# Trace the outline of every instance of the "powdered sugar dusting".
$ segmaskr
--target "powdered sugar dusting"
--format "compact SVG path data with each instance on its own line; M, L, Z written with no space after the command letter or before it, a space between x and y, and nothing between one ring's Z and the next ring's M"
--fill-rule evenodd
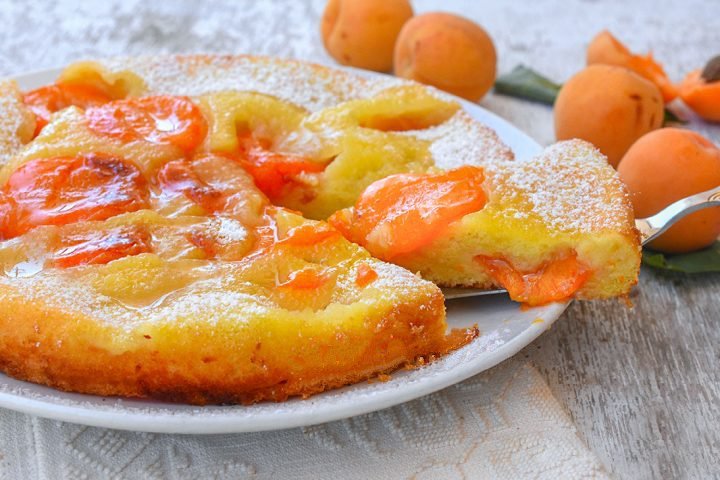
M7 163L12 155L23 145L23 134L23 129L27 129L29 121L27 112L22 103L19 89L14 81L0 80L0 167Z
M608 164L604 156L589 143L579 140L572 140L558 143L545 149L543 153L527 162L500 162L487 165L492 198L503 203L505 214L518 218L537 218L553 231L580 233L595 232L603 230L630 231L633 225L628 194L614 169Z
M248 235L248 230L238 221L234 219L222 216L216 218L219 225L217 232L217 239L226 244L230 244L234 242L240 242L245 241Z
M451 169L466 165L486 165L498 161L507 161L513 159L513 153L507 146L502 143L495 132L491 129L473 119L465 111L460 110L451 118L438 126L421 131L409 132L414 136L431 142L430 151L438 167L445 169Z
M334 105L343 101L364 96L365 80L358 76L308 63L264 57L242 56L205 56L165 57L146 57L120 58L103 61L103 65L115 71L130 70L138 74L146 81L149 93L173 94L195 96L211 92L226 90L254 91L274 96L313 111Z

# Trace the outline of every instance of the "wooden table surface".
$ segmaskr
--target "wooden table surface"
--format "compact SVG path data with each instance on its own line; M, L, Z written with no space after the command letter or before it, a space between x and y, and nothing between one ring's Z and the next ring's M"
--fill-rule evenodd
M720 377L717 366L720 353L720 301L720 274L693 275L672 274L645 269L633 296L634 309L616 301L574 303L552 329L520 353L533 361L542 371L558 399L566 406L584 439L613 475L620 478L705 478L720 475ZM686 71L697 68L720 50L720 2L716 0L671 1L589 0L580 1L538 0L531 2L481 2L473 0L414 1L416 11L445 10L458 12L484 25L496 41L501 73L522 62L561 82L584 65L584 48L595 33L607 27L637 51L653 50L672 78L678 81ZM83 57L162 52L210 51L268 53L329 61L314 37L306 44L259 39L266 30L262 24L245 36L228 34L232 24L218 12L220 3L202 6L189 1L177 2L191 15L202 15L202 22L189 22L182 36L163 27L173 14L169 3L156 5L157 22L137 18L120 3L90 19L72 1L40 4L0 0L0 41L0 76L55 66ZM544 144L553 142L552 109L491 94L480 104L506 118ZM307 18L318 18L324 0L296 4L291 8L308 10ZM288 34L299 38L315 33L316 25L287 25ZM701 124L693 125L720 144L720 127ZM246 2L246 9L261 9L264 2Z

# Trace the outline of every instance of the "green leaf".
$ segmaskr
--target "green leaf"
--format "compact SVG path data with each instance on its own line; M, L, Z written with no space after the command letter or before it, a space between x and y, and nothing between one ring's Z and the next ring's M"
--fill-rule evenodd
M552 106L561 86L544 77L531 69L519 64L510 73L499 76L496 80L495 85L495 92L514 97L533 101Z
M509 73L500 76L496 79L495 86L495 92L509 96L528 100L552 106L562 85L554 82L531 69L523 65L518 65ZM665 107L664 114L664 125L681 124L687 123L673 112Z
M684 254L671 255L644 249L642 259L644 264L652 267L669 270L688 273L720 272L720 240L706 249L700 251Z
M668 126L674 124L683 124L687 123L686 121L677 116L674 112L667 108L665 108L664 113L663 126Z

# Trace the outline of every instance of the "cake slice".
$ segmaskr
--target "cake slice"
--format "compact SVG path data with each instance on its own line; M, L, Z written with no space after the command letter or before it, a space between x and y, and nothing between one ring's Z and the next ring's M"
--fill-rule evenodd
M640 262L639 236L634 226L632 211L624 186L599 151L586 142L575 140L555 144L528 162L490 162L483 166L468 166L436 174L391 176L370 186L353 207L336 213L329 221L348 238L366 248L375 256L405 267L440 285L449 287L506 288L513 299L529 305L537 305L574 298L594 299L625 295L637 281Z

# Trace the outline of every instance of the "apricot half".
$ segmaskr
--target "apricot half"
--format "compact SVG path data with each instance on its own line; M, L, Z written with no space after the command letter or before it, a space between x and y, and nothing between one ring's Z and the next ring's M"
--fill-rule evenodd
M459 16L447 13L428 13L413 18L402 28L395 47L394 60L395 75L425 83L472 101L477 101L487 93L495 81L497 57L493 42L485 30L474 22Z
M608 31L604 30L594 37L588 48L586 57L587 65L600 64L613 65L627 68L652 82L660 89L665 102L669 102L678 96L677 89L669 79L662 66L655 61L651 54L643 55L633 54L630 50Z
M680 96L684 102L696 113L702 118L708 121L716 122L720 122L720 56L712 59L705 68L704 70L697 70L690 73L679 86Z
M323 42L330 55L341 64L383 72L391 71L392 67L394 46L399 33L404 23L413 16L413 10L408 0L330 0L327 5L323 14L321 24L321 33Z
M554 119L556 136L558 140L578 138L591 142L607 157L610 164L616 166L624 154L636 140L646 133L660 127L663 120L663 101L659 90L654 84L625 68L606 65L591 65L578 73L565 83L561 89L554 105Z
M638 140L628 151L618 166L618 173L629 189L636 217L641 218L651 216L670 204L687 196L705 191L720 185L720 150L707 139L695 132L677 128L663 128L647 134ZM681 253L705 248L714 242L720 234L720 207L713 207L696 212L681 220L658 239L651 243L650 248L669 253Z

